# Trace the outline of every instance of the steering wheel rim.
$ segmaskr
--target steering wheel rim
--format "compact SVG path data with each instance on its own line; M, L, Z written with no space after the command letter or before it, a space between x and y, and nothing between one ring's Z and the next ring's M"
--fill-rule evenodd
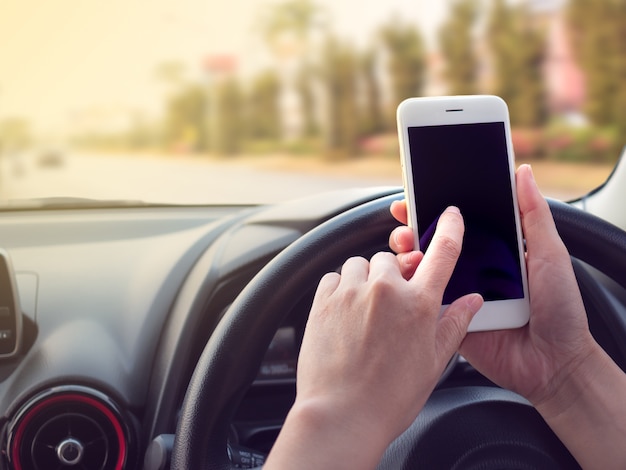
M385 248L391 230L398 225L389 212L390 202L403 197L402 192L371 201L338 215L305 234L278 255L260 271L235 300L207 343L190 381L180 415L174 443L171 468L175 470L201 469L218 470L234 469L227 454L227 438L231 420L243 396L256 376L263 356L275 332L290 310L322 275L338 266L348 257L368 252L374 247ZM558 201L548 200L559 232L571 255L597 268L626 288L626 232L599 218Z

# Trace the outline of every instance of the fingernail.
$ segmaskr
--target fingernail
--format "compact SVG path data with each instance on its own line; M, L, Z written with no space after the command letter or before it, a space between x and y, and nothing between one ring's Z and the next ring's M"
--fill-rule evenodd
M526 164L521 165L524 167L527 167L528 171L532 181L534 182L535 180L534 173L531 164L526 163Z
M444 211L447 212L453 213L457 214L460 214L460 210L458 207L454 206L450 206Z
M484 301L481 295L476 293L477 294L471 294L468 298L468 306L473 310L478 310L482 305Z

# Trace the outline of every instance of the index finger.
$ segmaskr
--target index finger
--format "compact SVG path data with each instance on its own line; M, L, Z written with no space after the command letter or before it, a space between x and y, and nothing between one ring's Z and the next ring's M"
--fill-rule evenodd
M411 281L419 284L421 289L434 293L443 297L443 293L455 267L461 252L464 232L464 223L459 209L455 207L448 207L440 217L433 238L426 252Z

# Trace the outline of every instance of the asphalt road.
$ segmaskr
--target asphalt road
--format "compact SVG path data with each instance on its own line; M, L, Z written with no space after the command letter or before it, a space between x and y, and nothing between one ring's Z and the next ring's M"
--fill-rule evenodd
M36 155L23 154L10 156L4 155L0 162L0 200L16 202L21 199L56 197L78 197L82 198L135 200L158 203L228 203L273 202L305 196L323 191L352 187L400 185L401 181L389 177L366 178L313 175L302 172L261 170L234 163L197 158L155 157L120 155L66 154L58 165L42 164Z

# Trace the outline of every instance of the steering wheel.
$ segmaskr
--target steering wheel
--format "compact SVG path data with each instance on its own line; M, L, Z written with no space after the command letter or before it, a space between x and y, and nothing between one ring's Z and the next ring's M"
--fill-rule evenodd
M227 438L232 418L243 396L256 376L262 359L279 325L303 295L316 285L323 274L337 268L350 256L371 253L373 249L385 249L390 231L399 224L388 213L391 200L403 198L399 193L368 202L336 216L302 236L268 263L238 296L211 336L197 364L186 393L174 442L171 468L175 470L230 470L235 468L228 457ZM479 468L483 469L510 468L578 468L577 464L529 403L511 392L493 387L460 387L436 391L411 427L390 446L380 464L380 468ZM561 202L548 200L560 234L572 256L596 268L626 289L626 232L601 219ZM626 327L621 319L608 318L616 344L626 345Z

